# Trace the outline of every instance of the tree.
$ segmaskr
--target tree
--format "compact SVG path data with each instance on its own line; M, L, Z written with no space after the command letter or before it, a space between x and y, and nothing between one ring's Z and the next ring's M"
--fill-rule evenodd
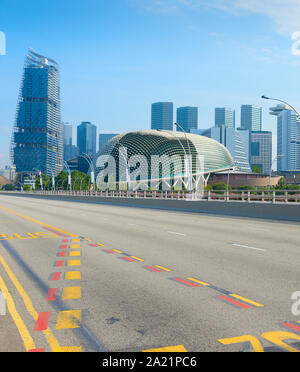
M261 174L262 172L261 167L259 166L254 165L252 169L254 173Z
M227 184L223 182L221 182L213 184L213 190L220 191L224 190L225 192L227 189ZM229 190L233 189L231 187L231 185L228 185Z

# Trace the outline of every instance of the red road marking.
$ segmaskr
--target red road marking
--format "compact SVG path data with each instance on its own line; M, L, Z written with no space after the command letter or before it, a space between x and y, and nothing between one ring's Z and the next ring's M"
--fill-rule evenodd
M55 266L58 267L62 267L64 265L64 261L56 261L56 262Z
M100 246L96 244L92 244L92 243L88 245L95 247L99 247Z
M216 297L227 302L231 303L231 304L240 308L247 309L251 309L252 307L236 300L235 300L232 298L226 296L220 295L222 296L218 296Z
M62 273L60 272L57 272L53 273L51 280L54 281L56 281L60 279Z
M48 291L47 298L46 296L46 301L55 301L56 299L57 290L59 289L55 288L50 288Z
M44 352L45 349L43 348L39 348L41 349L33 349L27 351L29 352Z
M38 318L35 325L34 330L35 331L42 331L48 329L48 323L51 313L52 312L41 312L40 314L39 312Z
M112 252L114 251L104 249L103 251L107 253L113 254L116 252Z
M136 260L128 257L120 257L120 258L129 262L136 262Z
M68 243L70 241L68 239L64 239L63 242L64 243Z
M63 245L62 244L61 249L67 249L68 246L67 245Z
M190 282L184 279L178 278L174 278L174 280L186 285L190 286L191 287L199 287L201 286L195 283Z
M149 266L145 266L145 268L154 272L162 272L162 271L156 268Z
M65 257L66 256L66 252L63 251L59 253L59 257Z
M291 329L295 331L300 333L300 326L296 325L292 323L290 323L286 322L288 323L283 323L282 325Z
M68 237L68 235L64 234L61 233L57 231L46 227L42 227L42 228L51 232L55 234L56 235L64 237Z

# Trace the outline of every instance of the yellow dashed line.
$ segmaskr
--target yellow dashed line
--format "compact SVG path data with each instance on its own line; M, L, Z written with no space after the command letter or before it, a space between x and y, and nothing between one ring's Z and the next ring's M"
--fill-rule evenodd
M112 250L118 253L123 253L123 252L116 249L114 249Z
M132 258L139 261L143 262L144 260L140 258L133 256L129 256Z
M173 271L169 269L159 265L156 265L154 266L160 269L168 272Z
M81 260L69 260L68 262L68 266L81 266Z
M265 306L261 304L248 299L238 295L234 294L230 294L230 296L243 301L253 305L254 306L259 307L263 307Z
M72 310L70 311L62 311L58 313L58 315L56 327L57 330L64 329L70 329L79 328L81 323L81 318L82 314L81 310Z
M76 249L80 248L80 244L73 244L71 245L70 246L71 249Z
M63 287L62 300L67 300L80 299L81 297L81 287L65 287L64 289Z
M65 280L81 280L81 272L79 271L72 271L70 272L66 272L65 275Z
M211 285L205 282L201 281L200 281L191 277L189 277L185 279L195 282L204 286L209 286Z
M160 348L155 349L143 350L143 352L187 352L187 351L183 345L178 345L176 346L172 346Z
M104 245L100 243L95 243L97 244L104 247Z
M72 243L80 243L80 239L72 239Z
M74 251L70 252L69 256L72 257L80 257L81 256L81 252L79 251Z

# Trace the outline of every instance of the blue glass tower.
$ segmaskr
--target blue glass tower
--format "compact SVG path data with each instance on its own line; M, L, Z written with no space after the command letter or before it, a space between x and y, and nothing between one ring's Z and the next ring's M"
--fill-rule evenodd
M215 108L215 126L220 127L224 126L223 125L228 128L235 128L235 110L230 108Z
M177 109L177 123L183 128L185 132L189 132L194 129L198 129L198 108L196 107L192 107L186 106L188 107L181 107ZM182 131L181 127L177 127L177 131Z
M156 102L158 103L153 103L151 109L151 129L156 130L173 130L173 103L171 102Z
M89 122L82 122L77 128L77 147L79 147L79 152L82 153L86 154L92 157L96 155L96 145L97 127L91 123Z
M30 49L25 59L24 73L22 82L17 110L16 121L12 138L12 159L18 173L41 171L49 175L56 175L62 170L63 150L62 128L60 106L59 68L57 63L53 60L38 54Z

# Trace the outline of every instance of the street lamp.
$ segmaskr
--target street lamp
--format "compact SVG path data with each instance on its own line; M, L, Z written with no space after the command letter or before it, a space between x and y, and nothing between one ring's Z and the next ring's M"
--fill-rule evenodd
M95 169L92 161L91 160L90 156L85 153L81 153L80 156L85 159L88 163L91 169L91 182L93 185L93 191L95 191Z
M271 98L264 95L261 98L263 99L277 101L282 103L286 105L292 109L296 114L298 118L300 115L300 113L290 104L282 100L275 98Z
M272 171L274 163L280 158L283 157L287 156L284 154L279 154L281 155L277 155L273 160L270 168L269 181L269 191L271 188L271 183Z
M68 172L68 183L70 191L72 191L71 178L71 173L68 163L64 160L63 159L63 163L66 168Z

